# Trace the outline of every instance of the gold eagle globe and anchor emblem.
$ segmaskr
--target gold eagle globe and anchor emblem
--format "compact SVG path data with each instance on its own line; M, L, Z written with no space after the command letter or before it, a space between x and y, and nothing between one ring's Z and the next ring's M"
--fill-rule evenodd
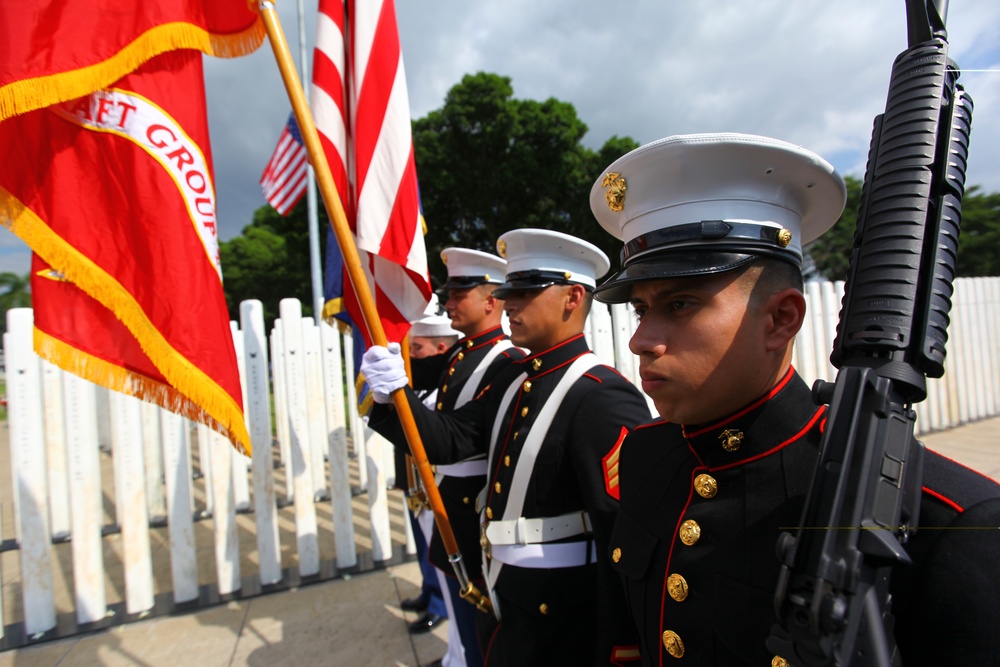
M606 174L602 182L602 187L610 188L605 193L606 199L610 210L617 212L621 212L624 207L625 195L627 188L625 179L618 173L611 172Z
M736 452L740 447L744 438L744 434L739 429L725 429L719 436L723 449L728 452Z

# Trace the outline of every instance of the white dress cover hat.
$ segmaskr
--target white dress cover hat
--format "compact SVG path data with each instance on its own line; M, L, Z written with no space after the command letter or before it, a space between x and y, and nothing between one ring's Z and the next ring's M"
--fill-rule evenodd
M441 258L446 266L448 274L448 279L441 289L462 289L484 284L498 284L503 282L506 270L506 262L500 257L484 252L464 248L450 247L441 251Z
M732 133L676 135L637 148L613 162L591 188L590 206L602 228L624 242L621 271L597 288L596 299L609 303L628 302L633 282L672 278L734 270L761 256L777 257L801 266L803 245L819 237L837 221L846 203L846 189L842 179L825 159L797 145L766 137Z
M603 251L587 241L556 231L526 228L513 230L505 233L497 240L497 250L507 261L506 281L494 291L494 296L503 300L511 290L538 289L557 284L582 284L590 290L594 290L598 278L602 277L610 267L609 260Z

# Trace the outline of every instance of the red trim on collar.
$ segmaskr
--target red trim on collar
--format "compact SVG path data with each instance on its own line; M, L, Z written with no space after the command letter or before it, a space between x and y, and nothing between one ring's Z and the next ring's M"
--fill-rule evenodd
M561 347L569 344L584 336L584 334L580 333L553 346L547 349L530 356L526 356L523 361L530 361L537 357L541 356Z
M708 469L713 472L724 470L746 464L751 462L771 455L801 438L808 432L825 413L826 406L820 406L814 414L802 429L792 437L769 450L742 460L714 468Z
M953 500L925 486L923 486L922 491L944 503L960 513L964 512L964 508Z
M694 438L704 433L718 428L734 420L747 414L773 398L786 386L794 374L794 368L790 366L783 378L766 394L740 411L725 418L716 423L709 425L691 433L687 433L686 427L682 427L686 438Z

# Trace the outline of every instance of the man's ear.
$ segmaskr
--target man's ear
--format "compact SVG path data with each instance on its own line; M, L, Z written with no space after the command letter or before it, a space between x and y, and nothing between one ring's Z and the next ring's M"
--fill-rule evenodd
M765 302L763 315L766 319L766 344L769 351L778 350L789 344L801 328L805 317L806 307L804 296L799 290L792 288L786 288L771 295Z
M569 288L566 293L566 310L575 310L583 305L586 294L586 290L581 284L573 284L568 286Z

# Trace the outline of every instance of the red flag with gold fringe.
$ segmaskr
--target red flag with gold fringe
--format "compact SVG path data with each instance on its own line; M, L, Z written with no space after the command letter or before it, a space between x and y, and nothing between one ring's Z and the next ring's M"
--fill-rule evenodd
M220 57L234 57L251 53L264 41L265 33L261 17L246 0L158 0L154 2L137 2L133 0L96 0L89 2L66 0L19 0L0 4L0 24L3 28L3 47L0 51L0 120L33 110L80 97L111 84L157 55L179 49L192 49Z
M35 312L35 347L41 355L65 369L110 388L144 398L209 425L225 434L239 450L250 451L242 410L240 382L221 279L215 213L215 199L200 51L164 49L161 55L154 54L106 87L46 108L36 108L0 122L0 141L6 159L0 162L0 221L25 240L36 254L32 283ZM219 14L224 6L251 16L235 40L254 40L256 17L243 2L230 1L200 15ZM121 54L148 43L148 29L111 57L99 49L97 70L122 60ZM59 86L81 75L79 70L46 75ZM123 10L142 13L149 3L121 3ZM0 90L0 104L10 101L9 83ZM42 86L46 102L63 96ZM189 34L207 36L204 26L195 26ZM191 7L195 2L167 2L161 4Z

